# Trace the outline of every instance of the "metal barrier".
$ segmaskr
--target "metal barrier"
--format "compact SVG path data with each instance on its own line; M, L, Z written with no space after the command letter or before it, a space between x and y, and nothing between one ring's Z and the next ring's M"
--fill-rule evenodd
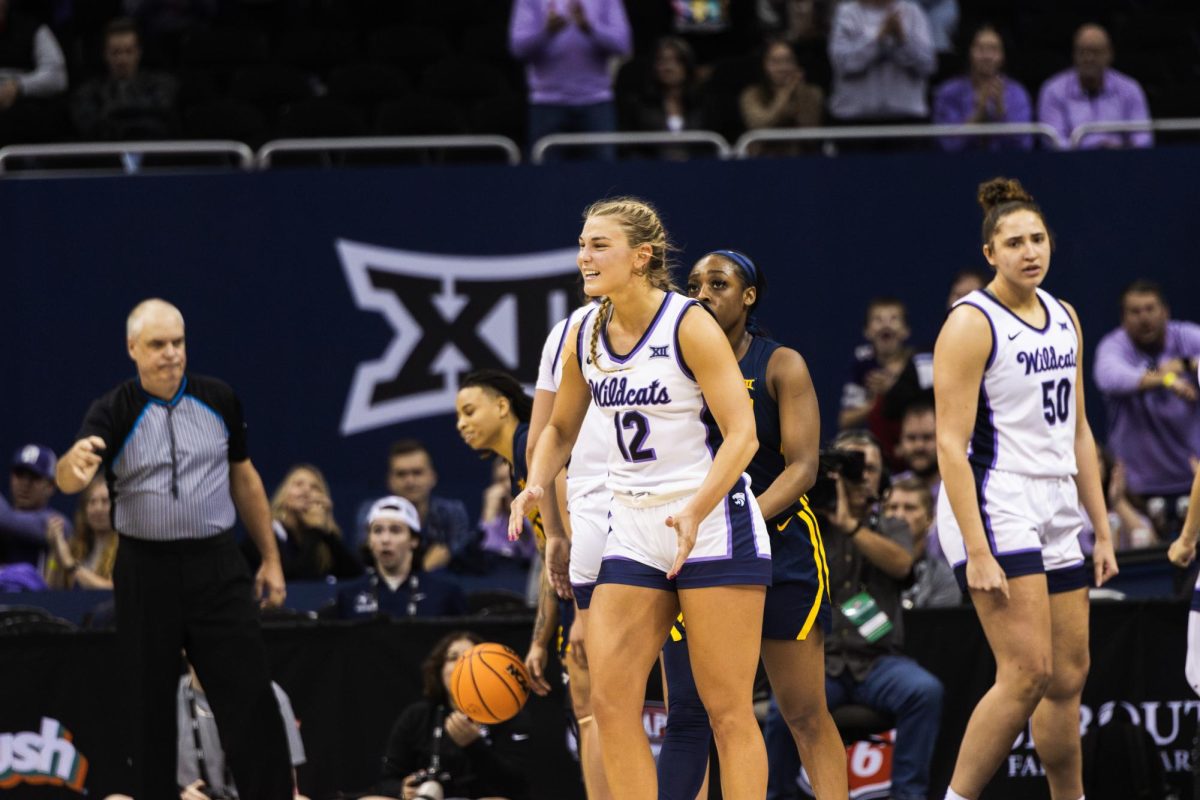
M0 149L0 173L6 172L6 161L21 158L48 158L102 156L114 156L123 157L131 155L166 154L185 156L210 155L226 155L234 157L241 169L250 170L254 165L254 154L249 146L241 142L225 140L200 140L196 141L146 141L60 144L13 145ZM127 165L126 172L138 171L138 167Z
M520 150L513 140L500 135L464 135L456 136L374 137L321 138L309 139L285 139L270 141L262 146L254 159L259 169L270 169L273 155L284 153L341 152L374 150L379 151L391 151L441 149L498 149L504 153L509 164L514 165L520 162Z
M1079 125L1072 130L1069 144L1071 148L1078 147L1084 137L1094 134L1107 133L1170 132L1200 132L1200 118L1183 118L1179 119L1145 120L1137 121L1092 122Z
M665 131L592 133L564 133L547 135L536 142L531 151L531 162L535 164L544 164L546 152L554 148L594 146L599 145L682 145L691 144L712 145L720 159L730 158L731 149L726 139L719 134L712 131L700 130L686 130L677 132Z
M892 139L917 139L951 137L975 137L1005 135L1033 135L1045 138L1056 149L1063 149L1066 144L1055 129L1044 123L982 123L957 125L927 125L923 124L866 126L824 127L796 129L761 129L747 132L740 137L734 147L735 157L741 159L753 157L748 151L752 145L764 142L791 142Z

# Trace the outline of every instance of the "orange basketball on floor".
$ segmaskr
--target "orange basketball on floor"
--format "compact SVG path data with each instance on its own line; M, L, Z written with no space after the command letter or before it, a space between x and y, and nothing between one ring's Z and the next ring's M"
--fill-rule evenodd
M459 709L475 722L482 724L496 724L513 718L522 708L529 696L530 678L522 659L511 649L498 643L481 643L464 653L452 673L450 684L452 698Z

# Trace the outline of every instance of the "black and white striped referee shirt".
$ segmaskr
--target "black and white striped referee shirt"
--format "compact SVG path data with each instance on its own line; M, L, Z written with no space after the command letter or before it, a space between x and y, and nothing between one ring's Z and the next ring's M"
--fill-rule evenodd
M206 538L232 529L237 515L230 493L229 464L247 459L245 429L240 402L230 386L214 378L186 374L178 391L169 402L144 392L137 378L126 382L92 403L76 440L96 434L107 443L102 462L111 495L113 526L119 533L139 539L161 541Z

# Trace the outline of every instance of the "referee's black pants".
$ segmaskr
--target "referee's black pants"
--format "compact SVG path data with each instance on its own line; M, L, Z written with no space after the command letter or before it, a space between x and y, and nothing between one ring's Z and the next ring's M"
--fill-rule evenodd
M130 737L133 759L133 796L138 800L156 800L179 797L176 775L178 737L176 713L182 649L186 647L215 717L222 746L240 796L246 800L287 800L293 797L292 768L282 720L271 686L265 648L261 635L251 576L231 532L205 539L153 543L122 535L113 573L118 635L130 692Z

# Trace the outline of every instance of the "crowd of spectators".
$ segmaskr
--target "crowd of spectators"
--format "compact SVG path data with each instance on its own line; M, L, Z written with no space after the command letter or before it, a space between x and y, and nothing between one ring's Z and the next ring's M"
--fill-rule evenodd
M722 0L711 2L592 0L522 0L468 3L205 0L98 0L88 3L0 0L0 143L163 138L227 138L256 144L277 137L492 133L530 144L554 132L714 130L731 139L746 130L908 122L1045 122L1066 140L1081 123L1200 114L1196 10L1179 3L1165 15L1128 0L1108 0L1087 15L1050 7L1020 10L978 0ZM1031 148L1032 136L1005 136L940 139L945 150ZM1145 147L1154 141L1147 133L1089 135L1081 147ZM688 149L671 146L630 151L640 155L686 158ZM763 154L794 154L794 147L763 147ZM591 156L613 157L612 145L593 147Z

